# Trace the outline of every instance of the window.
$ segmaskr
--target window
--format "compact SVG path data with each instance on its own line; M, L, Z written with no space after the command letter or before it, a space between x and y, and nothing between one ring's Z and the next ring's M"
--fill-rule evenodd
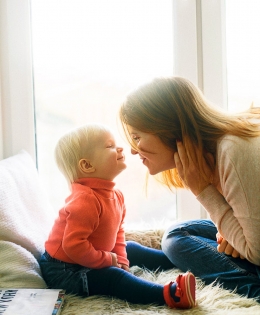
M228 101L228 109L233 112L238 111L242 111L248 109L253 102L255 106L260 106L260 83L259 79L260 67L260 35L259 37L260 23L259 17L260 9L260 2L255 0L250 0L246 1L240 0L228 0L226 3L226 28L227 64Z
M220 106L226 107L228 97L229 109L235 111L245 109L254 101L255 105L259 105L258 79L254 76L259 73L259 39L256 34L259 27L256 15L259 11L258 0L185 1L181 0L103 1L87 1L13 0L0 0L0 7L0 56L1 106L2 124L0 128L0 136L3 140L0 149L0 154L4 159L24 148L35 158L35 134L33 116L33 99L35 94L37 113L37 131L39 166L39 172L49 190L49 196L53 190L57 192L51 199L55 209L63 202L67 188L62 177L55 166L52 155L54 144L59 135L72 126L86 122L90 114L100 119L110 114L113 119L117 116L112 113L111 104L118 106L125 94L130 90L152 76L171 74L174 67L174 74L184 76L200 86L208 99ZM90 20L88 13L96 11L94 25L96 31L105 25L102 35L96 35L97 43L103 38L107 45L102 47L105 56L95 65L103 79L101 93L109 102L109 111L97 111L97 105L102 101L92 100L91 112L77 111L77 118L65 113L65 107L78 106L80 94L92 95L87 88L80 87L81 82L86 87L90 80L82 75L88 73L96 82L98 78L90 71L86 71L87 59L78 68L80 74L75 75L75 64L81 53L87 55L85 44L88 37L83 38L82 31L83 20ZM144 217L141 210L146 208L150 215L156 206L153 199L158 202L165 201L166 205L157 205L160 210L165 208L165 214L170 213L170 219L175 213L175 199L176 195L153 183L149 183L147 199L143 190L145 169L134 156L127 156L129 168L117 178L118 186L130 182L129 178L136 170L138 182L131 181L136 194L129 194L123 189L128 207L128 214L137 212L131 205L137 206L138 219ZM116 50L115 56L124 56L128 62L118 61L122 71L122 76L113 72L113 80L108 81L107 73L112 74L108 65L112 60L108 37L117 27L108 27L106 20L113 12L117 15L118 19L113 16L113 23L119 20L124 37L117 35ZM191 193L181 189L177 194L178 220L206 217L199 204ZM31 28L32 25L34 66L35 92L32 87ZM151 34L144 41L136 39L147 32ZM113 98L107 91L122 91ZM64 109L61 116L56 110L61 104ZM81 4L89 4L88 10L83 10ZM86 99L81 104L85 110L88 101ZM88 46L93 53L93 41ZM149 47L145 54L141 54L145 47ZM68 59L74 50L76 56ZM30 5L32 16L32 24L30 20ZM129 153L127 143L124 151ZM68 77L73 78L72 82L68 82ZM132 83L124 82L125 77ZM65 13L69 7L71 14ZM142 43L144 48L137 49ZM84 30L84 36L90 33ZM55 51L55 47L63 49ZM77 44L76 37L81 43ZM137 8L133 14L133 7ZM68 91L73 92L70 97ZM226 78L228 82L227 92Z
M55 145L59 137L69 129L91 121L100 122L111 125L117 133L117 116L118 108L127 93L144 82L154 77L173 74L173 39L172 6L171 0L124 0L88 0L62 0L31 0L33 58L36 116L38 162L39 174L48 188L49 193L53 206L59 210L69 192L64 179L55 165L53 153ZM127 208L127 216L126 220L129 226L143 221L152 224L154 220L159 221L164 217L169 225L169 220L174 220L176 216L176 195L150 178L148 184L147 195L144 188L146 173L146 169L137 157L131 156L129 146L118 133L118 139L122 142L128 167L115 181L124 194Z

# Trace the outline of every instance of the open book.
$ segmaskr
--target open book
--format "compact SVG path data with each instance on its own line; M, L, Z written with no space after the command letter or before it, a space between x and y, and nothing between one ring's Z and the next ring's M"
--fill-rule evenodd
M65 290L51 289L10 289L0 288L0 315L39 315L59 315L64 301L65 295Z

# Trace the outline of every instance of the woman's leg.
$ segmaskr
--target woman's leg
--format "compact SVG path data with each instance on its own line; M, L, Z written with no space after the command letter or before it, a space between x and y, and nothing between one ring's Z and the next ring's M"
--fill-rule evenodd
M193 221L188 221L171 226L164 234L162 242L162 249L166 255L176 267L184 271L190 270L195 276L200 277L206 284L213 283L216 279L225 289L234 290L238 293L245 296L257 298L260 303L260 280L257 274L257 267L248 261L226 255L217 251L217 244L216 237L217 229L211 220L195 220Z
M144 267L150 270L165 270L174 268L174 266L171 262L163 252L162 250L155 249L144 246L136 242L132 241L127 241L126 252L127 250L127 256L130 263L130 267L136 265L140 267Z

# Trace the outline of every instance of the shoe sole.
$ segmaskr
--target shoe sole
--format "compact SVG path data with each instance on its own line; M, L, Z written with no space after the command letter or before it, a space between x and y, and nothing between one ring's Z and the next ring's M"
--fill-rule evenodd
M185 282L185 287L187 294L188 301L191 307L195 306L195 287L196 283L195 278L193 274L189 272L190 273L186 274L184 278Z

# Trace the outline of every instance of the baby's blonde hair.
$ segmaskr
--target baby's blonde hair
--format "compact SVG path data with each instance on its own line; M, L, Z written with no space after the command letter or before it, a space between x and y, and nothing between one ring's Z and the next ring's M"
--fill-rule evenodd
M75 128L71 130L62 136L58 141L55 148L55 158L57 165L59 169L66 179L70 184L78 179L78 163L82 158L86 158L90 159L92 155L95 150L95 142L100 135L111 131L107 126L97 123L90 123L85 125Z

